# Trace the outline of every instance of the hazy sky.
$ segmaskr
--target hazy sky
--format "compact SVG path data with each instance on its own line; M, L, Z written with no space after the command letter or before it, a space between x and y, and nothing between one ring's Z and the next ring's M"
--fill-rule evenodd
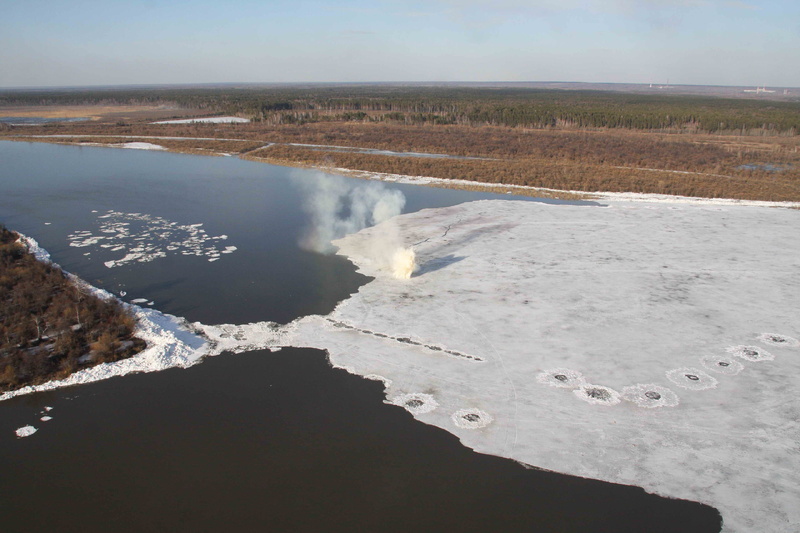
M232 0L225 2L174 0L0 0L0 87L229 82L360 81L568 81L735 85L800 86L800 0L422 0L316 0Z

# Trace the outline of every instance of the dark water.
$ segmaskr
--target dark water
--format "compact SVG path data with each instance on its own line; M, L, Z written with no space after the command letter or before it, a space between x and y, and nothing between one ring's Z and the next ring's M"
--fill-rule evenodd
M260 352L214 357L193 368L113 379L105 382L17 398L0 403L0 505L3 531L555 531L708 532L720 530L719 514L708 506L647 495L640 489L526 469L514 462L471 452L445 431L418 423L401 408L383 404L382 385L328 367L323 351L288 349L276 353ZM301 206L307 172L237 160L124 150L0 142L0 222L38 239L66 269L112 291L155 300L158 309L208 323L289 320L306 313L326 312L366 281L344 259L301 251L296 244L307 221ZM97 215L110 209L151 214L184 224L202 223L210 235L226 234L238 250L210 264L205 258L176 256L109 269L102 263L118 254L68 246L66 236L77 229L96 229ZM407 211L494 196L406 186ZM40 429L32 437L17 439L13 430L30 423ZM53 406L51 422L39 422L43 406Z

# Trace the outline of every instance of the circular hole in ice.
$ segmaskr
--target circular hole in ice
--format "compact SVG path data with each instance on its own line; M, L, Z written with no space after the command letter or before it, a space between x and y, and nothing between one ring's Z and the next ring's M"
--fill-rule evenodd
M610 393L606 390L601 388L596 388L587 388L585 392L589 397L600 400L606 401L610 399L611 397Z
M654 384L638 384L636 385L623 388L622 394L622 398L636 404L640 407L649 408L672 407L677 406L679 402L678 396L671 389Z
M558 368L554 369L546 370L537 375L536 379L540 383L555 387L564 388L576 388L585 382L585 381L581 373L570 369Z
M732 346L727 348L726 351L732 355L746 360L752 362L768 361L774 359L774 355L763 349L756 346L747 346L741 345L739 346Z
M610 388L604 386L587 384L582 384L579 389L573 391L579 398L591 404L610 405L617 405L620 401L620 394L616 391Z
M731 358L714 355L700 357L701 362L705 368L719 374L730 375L738 375L744 368L743 364L738 361Z
M434 410L438 407L438 404L432 395L423 393L413 393L409 394L404 394L396 396L391 402L402 407L413 414L422 414L430 412Z
M800 340L785 335L773 333L763 333L758 337L761 342L769 345L795 348L800 347Z
M470 408L466 409L462 409L452 414L451 418L456 426L463 429L477 429L485 427L493 421L492 416L481 410L474 408Z
M710 375L695 368L679 368L666 372L666 377L675 384L683 388L690 390L703 390L717 387L718 381Z

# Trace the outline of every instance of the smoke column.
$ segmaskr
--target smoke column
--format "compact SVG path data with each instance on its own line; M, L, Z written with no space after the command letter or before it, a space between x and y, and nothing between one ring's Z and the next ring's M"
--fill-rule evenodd
M368 256L382 268L388 270L397 278L408 279L417 268L414 251L409 248L403 248L398 228L389 220L401 213L406 201L402 191L389 189L380 182L355 182L317 173L311 180L304 176L306 197L303 207L309 216L310 222L300 241L301 247L307 250L328 254L335 251L332 241L370 226L381 225L373 235L368 247Z

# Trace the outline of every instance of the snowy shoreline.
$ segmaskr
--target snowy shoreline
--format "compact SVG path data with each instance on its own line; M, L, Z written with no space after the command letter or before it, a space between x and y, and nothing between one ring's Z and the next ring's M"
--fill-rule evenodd
M559 189L521 185L483 182L459 179L453 179L375 172L336 167L331 167L296 165L301 168L311 168L321 171L355 178L393 183L472 190L483 189L493 193L503 190L508 194L518 191L535 193L540 192L547 196L556 195L568 195L577 200L600 200L622 202L710 205L729 206L776 207L800 209L800 202L782 201L740 200L741 199L693 197L650 193L586 191ZM158 136L88 135L41 135L23 136L28 138L115 137L138 139L191 140L253 142L248 139ZM159 145L145 142L111 143L83 143L87 145L107 147L145 149L160 151L167 149ZM681 174L689 172L644 168L633 169L644 172L662 171ZM262 158L246 156L247 160L260 162ZM213 155L233 156L233 153L220 152ZM306 146L326 146L324 145L302 145Z
M734 206L769 207L800 208L800 202L746 200L679 196L650 193L588 191L568 190L509 184L480 182L468 180L405 175L356 170L345 168L313 167L318 170L356 178L394 183L416 185L440 187L456 186L456 188L483 188L489 191L500 189L506 189L508 194L514 191L542 192L548 194L560 194L575 195L578 199L591 201L600 200L623 202ZM638 169L646 172L654 169Z

